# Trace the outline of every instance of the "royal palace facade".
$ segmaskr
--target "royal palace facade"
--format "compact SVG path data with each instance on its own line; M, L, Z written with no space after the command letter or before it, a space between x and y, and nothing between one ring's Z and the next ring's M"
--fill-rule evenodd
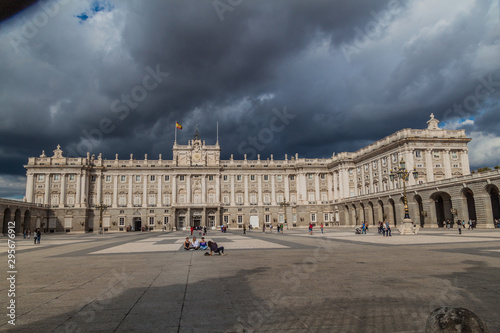
M392 219L396 225L402 213L402 182L390 178L391 170L397 169L402 158L406 163L407 169L418 171L418 179L409 178L407 184L410 195L413 188L429 190L431 184L447 184L455 180L470 177L467 138L464 130L445 130L438 127L439 122L432 114L426 129L403 129L357 151L334 154L329 158L302 158L297 155L276 159L272 156L263 160L259 155L256 160L237 159L220 160L220 142L210 145L196 135L183 146L174 142L172 160L149 159L147 155L141 160L132 155L127 159L108 159L88 153L86 157L65 157L59 146L47 157L44 152L38 157L30 157L26 165L27 179L25 202L36 207L45 207L48 215L30 216L28 220L32 229L40 227L50 231L83 232L141 230L178 230L193 226L217 227L223 224L233 228L240 228L244 225L259 228L266 225L286 223L290 227L323 223L327 225L357 225L363 220L373 224L382 219ZM455 207L451 195L436 196L443 191L431 189L430 195L408 198L412 218L432 226L439 226L439 220L450 217L450 207ZM494 207L495 188L498 201L498 183L490 196ZM461 207L470 211L467 197ZM493 206L491 216L497 214Z

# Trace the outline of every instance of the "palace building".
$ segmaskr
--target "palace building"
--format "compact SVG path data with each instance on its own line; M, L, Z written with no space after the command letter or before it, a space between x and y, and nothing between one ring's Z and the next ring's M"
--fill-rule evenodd
M418 180L410 178L406 185L410 188L470 175L467 144L470 140L463 130L445 130L438 127L439 122L432 114L426 129L403 129L354 152L333 153L330 158L302 158L297 155L277 159L272 155L264 159L257 155L257 160L237 159L220 160L220 143L208 144L197 135L184 146L174 142L172 160L150 159L146 156L139 160L131 154L128 159L106 159L101 154L75 158L65 157L59 145L49 157L44 152L38 157L30 157L25 167L27 171L26 202L49 208L48 216L36 218L36 226L52 231L95 232L101 227L106 231L182 229L192 226L218 227L223 224L235 229L244 225L260 228L264 225L286 223L289 227L323 223L327 225L356 225L360 220L375 221L389 216L382 207L378 214L372 206L369 219L365 214L365 208L358 216L355 203L365 197L381 197L389 193L402 192L400 181L390 179L391 170L398 168L401 159L405 160L407 169L418 171ZM399 197L391 211L399 207Z

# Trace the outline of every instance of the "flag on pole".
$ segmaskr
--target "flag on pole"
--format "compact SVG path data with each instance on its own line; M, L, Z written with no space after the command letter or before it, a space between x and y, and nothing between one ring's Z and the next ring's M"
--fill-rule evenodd
M176 123L176 128L181 129L183 128L182 125L177 122Z

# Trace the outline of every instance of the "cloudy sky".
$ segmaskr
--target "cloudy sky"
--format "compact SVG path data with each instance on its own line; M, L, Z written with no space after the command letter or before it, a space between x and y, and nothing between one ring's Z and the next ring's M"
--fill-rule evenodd
M43 149L50 156L58 143L69 156L103 153L103 157L128 159L131 152L138 158L171 157L176 120L185 127L178 132L178 142L184 144L192 138L197 123L200 135L209 144L215 143L217 120L223 158L249 156L284 158L284 154L306 157L330 157L333 152L353 151L403 128L424 128L432 112L446 129L464 128L473 140L469 145L471 168L500 165L500 1L484 0L378 0L366 1L242 0L84 1L60 0L39 2L0 23L0 197L23 197L25 189L25 164L29 156L39 156Z

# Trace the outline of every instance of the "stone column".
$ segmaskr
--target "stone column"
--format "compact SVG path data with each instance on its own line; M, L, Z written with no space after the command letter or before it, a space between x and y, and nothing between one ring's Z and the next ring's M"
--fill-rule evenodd
M448 179L452 177L451 170L451 164L450 153L450 149L446 149L443 154L443 160L445 172L445 178Z
M248 175L245 175L244 178L244 205L248 206L249 204L249 197L248 180Z
M338 186L338 171L335 171L333 174L333 200L338 200L339 198L339 191L337 190Z
M162 189L162 179L163 175L161 174L159 174L157 175L158 179L157 197L157 205L158 207L162 207L163 206Z
M202 195L201 200L202 204L205 204L207 200L206 199L206 176L205 174L200 176L202 177L201 181L201 187ZM205 210L204 208L203 215L203 225L207 225L205 223Z
M143 180L143 194L142 207L148 207L148 191L147 184L149 175L145 174L147 175L143 175L144 179ZM147 222L149 226L149 221L147 221Z
M61 173L60 178L60 184L61 188L59 202L59 207L62 208L65 206L66 187L66 183L65 181L66 175L65 173Z
M262 176L260 173L258 176L257 174L258 184L258 205L261 206L263 205L262 188Z
M333 193L332 186L333 188L332 174L330 173L327 174L327 178L328 196L328 201L332 201L333 199Z
M433 172L434 168L433 165L432 150L430 149L426 149L425 152L426 172L427 173L426 182L430 182L434 181L434 176Z
M44 205L48 205L49 203L50 187L50 178L51 174L50 173L46 173L45 176L45 183L44 200Z
M81 203L81 173L78 173L76 179L76 200L75 207L80 207Z
M102 201L102 178L103 176L100 172L96 174L97 179L96 192L97 202L94 204L99 206Z
M413 149L409 149L411 150L405 152L406 169L410 174L408 180L407 186L415 185L416 184L416 180L414 178L412 173L415 165L414 162L414 158L413 160L414 153Z
M176 201L177 195L176 197L177 191L177 182L176 184L177 179L177 175L175 174L174 174L171 176L172 184L171 204L174 205L176 204L177 200Z
M191 203L191 195L192 197L191 188L191 175L189 174L185 176L186 184L187 184L186 202L187 204Z
M112 207L114 208L118 207L117 197L118 193L118 175L114 175L113 178L114 179L113 182L114 182L113 186L113 190Z
M315 178L315 200L318 204L319 203L321 199L320 194L320 178L319 173L316 173L314 174Z
M301 191L300 195L302 196L302 203L306 202L308 201L307 192L306 175L302 173L300 175L301 186L300 187Z
M378 192L380 192L384 191L383 178L383 169L382 164L380 158L378 161L377 159L378 171L379 175Z
M470 168L468 154L468 149L464 149L461 151L461 155L462 171L463 175L469 175L470 173Z
M271 205L276 205L276 197L275 180L275 176L276 175L272 174L268 176L272 177L271 178Z
M287 202L291 201L290 200L290 190L289 181L289 176L290 175L286 174L284 176L284 192L285 190L284 197Z
M26 193L26 201L29 202L34 202L33 198L34 182L34 175L31 173L27 173Z
M82 184L81 188L82 192L82 207L88 207L89 205L89 184L90 176L89 172L85 171L84 171L82 176Z
M230 202L231 206L235 206L235 192L234 175L230 175L231 185L231 189Z
M133 174L129 174L128 177L129 184L128 197L127 207L133 207L133 179L134 175Z
M215 203L219 204L221 202L220 195L221 191L220 190L220 174L217 174L213 177L215 177L216 185L215 184L216 188L215 187L216 194Z

